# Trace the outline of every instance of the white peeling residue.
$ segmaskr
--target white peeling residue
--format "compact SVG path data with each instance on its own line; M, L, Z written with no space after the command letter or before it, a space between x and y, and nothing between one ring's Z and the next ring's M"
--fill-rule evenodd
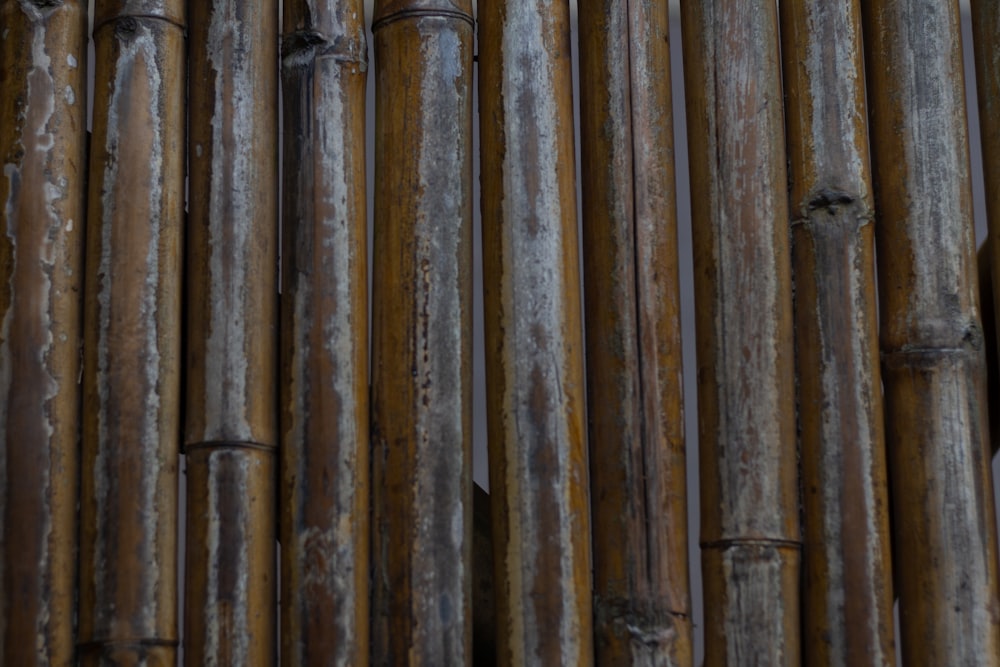
M558 511L565 512L570 506L569 445L572 441L567 425L567 402L561 388L568 352L563 339L564 327L576 327L577 323L561 321L569 309L563 301L565 293L575 293L576 286L564 283L565 246L576 248L575 234L561 226L563 217L575 219L575 212L563 212L556 166L543 160L540 169L532 169L530 156L559 156L559 133L571 131L560 114L561 109L547 82L557 80L556 64L546 38L553 20L537 2L512 3L508 8L502 38L504 65L502 92L507 154L503 164L504 224L509 233L505 270L517 272L512 281L513 312L508 316L507 359L513 359L513 377L507 390L516 392L513 398L516 446L521 456L536 446L555 446L557 476L552 478L552 494L558 498ZM559 536L538 535L537 518L542 509L532 504L537 495L548 491L538 488L535 480L518 497L522 545L527 545L521 555L517 539L512 540L507 554L508 570L520 569L520 586L532 586L548 575L535 569L539 554L534 549L555 544L570 545L576 520L568 514L559 517ZM515 641L522 637L526 660L537 659L542 634L558 633L560 647L571 648L580 632L575 612L579 605L573 587L565 588L558 627L548 626L548 619L537 619L532 603L511 613ZM532 423L530 390L535 369L541 370L545 384L559 395L551 397L545 434L522 431L518 425ZM509 493L520 487L517 477L534 478L528 461L522 459L507 466ZM581 556L564 547L559 550L563 577L577 570L573 561ZM533 239L525 228L527 220L537 223L538 233ZM530 602L530 591L520 590L516 597ZM523 103L533 111L527 115L519 106ZM531 442L532 437L543 437L547 443ZM524 193L537 192L533 202ZM538 141L529 146L533 134ZM573 168L571 162L559 168Z
M74 228L74 222L72 218L67 219L66 228L66 232L72 232Z
M195 150L196 156L200 158L202 156L203 152L202 144L198 142L195 146Z
M254 436L247 418L247 383L250 370L247 357L245 273L238 268L245 266L250 249L250 230L256 215L252 201L256 174L250 138L259 130L253 119L255 71L252 58L233 56L254 49L231 1L216 4L210 20L207 44L207 58L215 75L212 126L211 166L208 225L210 244L209 277L210 320L205 362L206 440L229 439L252 441ZM227 137L234 137L234 150L228 154L224 147ZM226 109L231 110L231 125L226 124ZM232 183L232 191L226 191L226 179ZM222 242L228 231L232 243ZM256 266L253 270L268 270Z
M67 55L67 65L72 68L78 67L78 62L75 56L71 53Z
M64 97L68 105L73 105L75 102L75 94L71 85L67 85L64 89Z

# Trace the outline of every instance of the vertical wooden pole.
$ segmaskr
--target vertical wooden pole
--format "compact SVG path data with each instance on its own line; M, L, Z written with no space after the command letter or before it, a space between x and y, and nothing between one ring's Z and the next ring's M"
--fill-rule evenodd
M471 360L472 88L473 28L470 2L378 0L373 22L376 62L376 167L372 386L373 488L373 662L382 665L457 665L471 662L471 529L472 525L471 434Z
M979 317L963 75L959 3L933 0L879 0L864 4L874 171L878 205L877 241L881 316L881 340L894 520L894 578L898 588L903 661L909 664L1000 664L996 535L992 487L988 459L983 335Z
M496 631L500 664L590 665L593 659L589 501L575 185L569 8L565 1L490 0L479 6L481 26L479 37L484 286L490 479L498 615Z
M860 8L857 0L780 2L785 82L793 262L803 516L803 657L806 665L895 665L887 478L876 316L873 211L866 116Z
M80 336L86 153L86 2L0 1L0 328L0 562L0 663L7 665L70 665L75 663L75 621L78 467Z
M188 347L186 429L188 499L186 556L185 659L187 664L272 665L276 658L276 447L278 443L277 408L277 116L278 14L275 0L215 0L190 4L189 139Z
M177 650L177 482L180 436L180 401L182 226L184 221L185 7L182 1L161 3L155 9L99 0L95 8L95 93L87 243L87 293L85 309L83 456L81 491L80 639L82 664L138 664L142 662L174 664Z
M686 479L682 393L678 263L670 80L668 2L587 1L580 4L581 120L584 261L591 488L593 522L596 655L599 664L690 665L693 658L688 579Z
M681 5L690 152L697 311L703 574L704 578L706 665L799 665L799 539L789 241L777 12L774 1L698 0Z
M368 664L369 590L367 238L365 191L365 90L367 59L363 2L287 0L284 5L283 69L284 129L282 297L281 458L281 660L286 666L309 664L361 666Z

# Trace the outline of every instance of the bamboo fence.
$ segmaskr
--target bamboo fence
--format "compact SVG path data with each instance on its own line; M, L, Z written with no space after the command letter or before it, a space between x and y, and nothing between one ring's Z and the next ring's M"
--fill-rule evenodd
M680 4L684 81L670 81L670 18L666 1L582 0L576 17L568 0L378 0L367 14L362 0L283 0L208 0L96 0L90 4L68 0L0 0L0 665L245 665L694 665L703 648L707 665L895 665L1000 664L1000 589L989 444L1000 442L1000 343L995 322L1000 234L1000 5L994 0L971 2L990 234L976 258L958 0L690 0ZM680 295L693 287L696 299L697 402L683 403ZM473 340L476 204L482 216L484 341ZM490 492L472 484L474 420L487 421ZM691 182L693 249L676 243L685 222L674 177L687 168ZM472 414L473 349L485 346L486 412ZM697 457L684 436L685 411L698 419ZM692 577L703 578L705 618L695 617ZM700 528L688 525L689 491L700 495ZM685 115L689 161L674 153ZM687 556L700 530L701 567ZM677 268L692 253L693 285Z

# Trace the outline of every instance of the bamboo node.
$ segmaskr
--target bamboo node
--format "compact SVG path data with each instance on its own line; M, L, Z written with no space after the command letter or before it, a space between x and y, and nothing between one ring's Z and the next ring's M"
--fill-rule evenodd
M462 20L474 28L475 27L472 15L466 12L451 9L409 8L389 13L381 16L373 22L372 27L373 34L387 24L400 20L411 18L419 19L427 17L431 18L456 19Z
M756 547L782 549L789 549L799 551L802 549L802 541L782 538L753 537L755 538L726 538L715 540L701 542L699 547L703 550L715 549L724 551L731 548L748 547Z
M281 43L282 65L284 69L309 67L320 57L327 57L339 62L358 65L361 72L366 71L368 66L367 51L363 36L359 39L333 38L317 30L298 30L284 36Z

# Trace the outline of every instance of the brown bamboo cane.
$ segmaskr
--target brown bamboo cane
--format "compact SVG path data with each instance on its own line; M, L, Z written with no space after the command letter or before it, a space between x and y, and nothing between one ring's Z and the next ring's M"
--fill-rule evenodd
M682 394L678 263L670 79L668 2L601 1L580 3L581 132L586 336L594 574L595 652L599 664L691 665L693 656L688 577L686 480Z
M477 484L473 484L473 554L472 558L473 664L477 667L494 667L497 661L496 640L496 590L494 584L494 571L493 544L491 526L491 502L489 494Z
M933 0L873 1L864 5L873 163L878 206L877 244L881 323L880 329L894 526L894 577L899 598L902 658L906 664L1000 664L996 532L987 448L986 388L982 329L979 316L958 2L939 3Z
M180 429L181 285L184 202L185 55L184 50L185 6L179 0L152 6L98 0L95 7L94 27L95 53L94 131L91 145L86 270L83 447L81 486L80 628L81 664L175 663L177 650L177 518Z
M277 411L277 117L278 14L275 0L215 0L190 4L189 121L189 154L188 333L185 442L187 457L187 507L185 633L185 662L190 665L216 664L271 665L276 658L276 446L278 442Z
M376 2L373 23L376 63L376 112L372 425L373 449L373 662L380 664L442 665L470 663L472 646L471 589L472 493L471 458L472 85L473 29L471 2L382 0Z
M284 107L281 374L281 659L283 664L366 665L368 661L369 581L367 265L367 223L365 197L365 90L367 59L363 2L285 1L282 73Z
M75 662L75 608L77 524L80 326L86 170L86 57L87 3L4 0L0 5L0 292L0 535L0 665L69 665Z
M690 160L698 354L702 565L704 586L706 665L790 665L799 663L799 542L789 244L777 12L774 2L702 1L681 5Z
M895 665L887 479L875 292L873 208L866 117L860 7L857 0L780 2L785 83L791 214L803 517L802 640L805 665Z
M569 3L491 0L479 6L480 109L485 330L490 477L497 599L497 648L499 664L590 665L593 657L589 502L575 192Z

